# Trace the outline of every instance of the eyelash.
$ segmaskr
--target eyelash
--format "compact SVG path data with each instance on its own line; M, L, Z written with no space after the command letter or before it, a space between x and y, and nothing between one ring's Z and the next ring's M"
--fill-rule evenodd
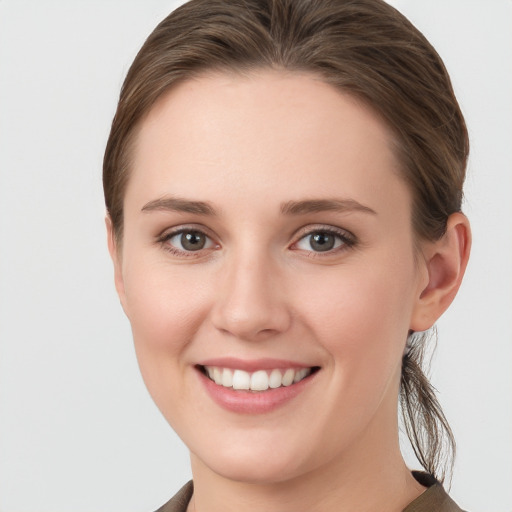
M180 249L170 244L169 241L175 237L185 233L195 233L203 236L210 242L212 246L218 246L206 232L202 228L188 226L184 226L174 230L165 232L157 238L157 242L162 245L165 250L176 256L192 258L196 257L200 257L204 255L204 250L212 249L210 247L206 248L202 248L196 251L189 251Z
M303 229L299 234L298 238L290 247L294 250L302 251L306 252L307 256L311 258L326 257L333 256L352 248L357 244L357 239L353 234L343 229L327 226L317 225L319 226L309 226ZM340 243L339 245L331 249L324 251L318 251L296 248L292 248L302 241L317 234L328 235L334 236Z
M357 239L352 233L338 228L323 226L309 226L301 230L295 241L289 246L291 250L307 252L308 257L314 258L323 257L328 257L351 248L357 244ZM157 238L157 242L161 244L165 250L176 256L192 258L200 257L204 255L204 250L209 250L216 247L219 247L203 229L194 227L184 226L174 230L165 232ZM202 248L196 251L190 251L179 249L169 243L170 239L185 233L195 233L204 236L211 245L210 247ZM317 251L297 248L293 248L302 241L317 234L334 236L340 242L339 245L325 251Z

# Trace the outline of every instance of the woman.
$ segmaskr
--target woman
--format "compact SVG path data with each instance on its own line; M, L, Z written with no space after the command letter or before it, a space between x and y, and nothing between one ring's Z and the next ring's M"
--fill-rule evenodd
M460 510L441 487L454 443L451 432L421 366L424 335L452 302L461 282L471 248L469 223L460 210L468 146L467 131L445 69L434 49L406 19L381 0L308 0L230 1L192 0L167 17L148 38L127 74L105 154L104 177L108 233L118 295L131 324L141 372L154 401L190 450L194 485L188 484L160 511L275 510L390 510ZM399 398L412 445L427 473L410 473L399 450L397 409Z

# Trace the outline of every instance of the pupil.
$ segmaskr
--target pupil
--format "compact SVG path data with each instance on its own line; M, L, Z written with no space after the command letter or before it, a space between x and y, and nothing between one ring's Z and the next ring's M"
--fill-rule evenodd
M335 240L333 235L326 233L318 233L311 236L311 247L316 251L321 251L319 252L331 250L334 246Z
M181 243L183 248L190 251L196 251L202 249L206 243L205 236L198 232L188 232L182 234L181 239Z

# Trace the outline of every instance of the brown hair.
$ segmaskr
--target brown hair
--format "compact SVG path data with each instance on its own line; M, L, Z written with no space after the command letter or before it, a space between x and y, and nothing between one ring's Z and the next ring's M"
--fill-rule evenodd
M104 157L103 179L106 205L118 240L122 238L124 194L130 170L130 149L137 127L159 97L177 83L209 70L247 71L268 68L315 73L328 83L361 99L383 118L395 135L395 152L401 165L400 172L410 187L413 198L412 223L418 239L436 240L444 234L448 216L461 208L462 190L469 147L466 126L442 60L424 36L401 14L382 0L192 0L177 9L160 23L148 38L136 57L124 82ZM442 481L446 468L453 464L454 439L431 386L421 369L423 341L416 340L406 352L403 360L400 399L405 428L418 458L425 469Z

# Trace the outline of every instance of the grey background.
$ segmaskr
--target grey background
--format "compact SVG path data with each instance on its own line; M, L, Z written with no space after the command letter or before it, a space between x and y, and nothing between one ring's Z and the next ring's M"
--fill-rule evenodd
M190 477L187 452L153 405L138 374L129 327L116 298L105 241L101 181L102 154L120 85L134 54L151 30L178 2L158 0L31 0L0 0L0 512L153 511ZM512 1L432 0L394 0L395 4L429 37L445 60L470 128L472 152L467 183L465 209L473 224L474 247L467 277L452 308L439 323L439 344L433 367L433 379L460 446L451 493L462 507L473 512L512 511L512 200L512 97Z

